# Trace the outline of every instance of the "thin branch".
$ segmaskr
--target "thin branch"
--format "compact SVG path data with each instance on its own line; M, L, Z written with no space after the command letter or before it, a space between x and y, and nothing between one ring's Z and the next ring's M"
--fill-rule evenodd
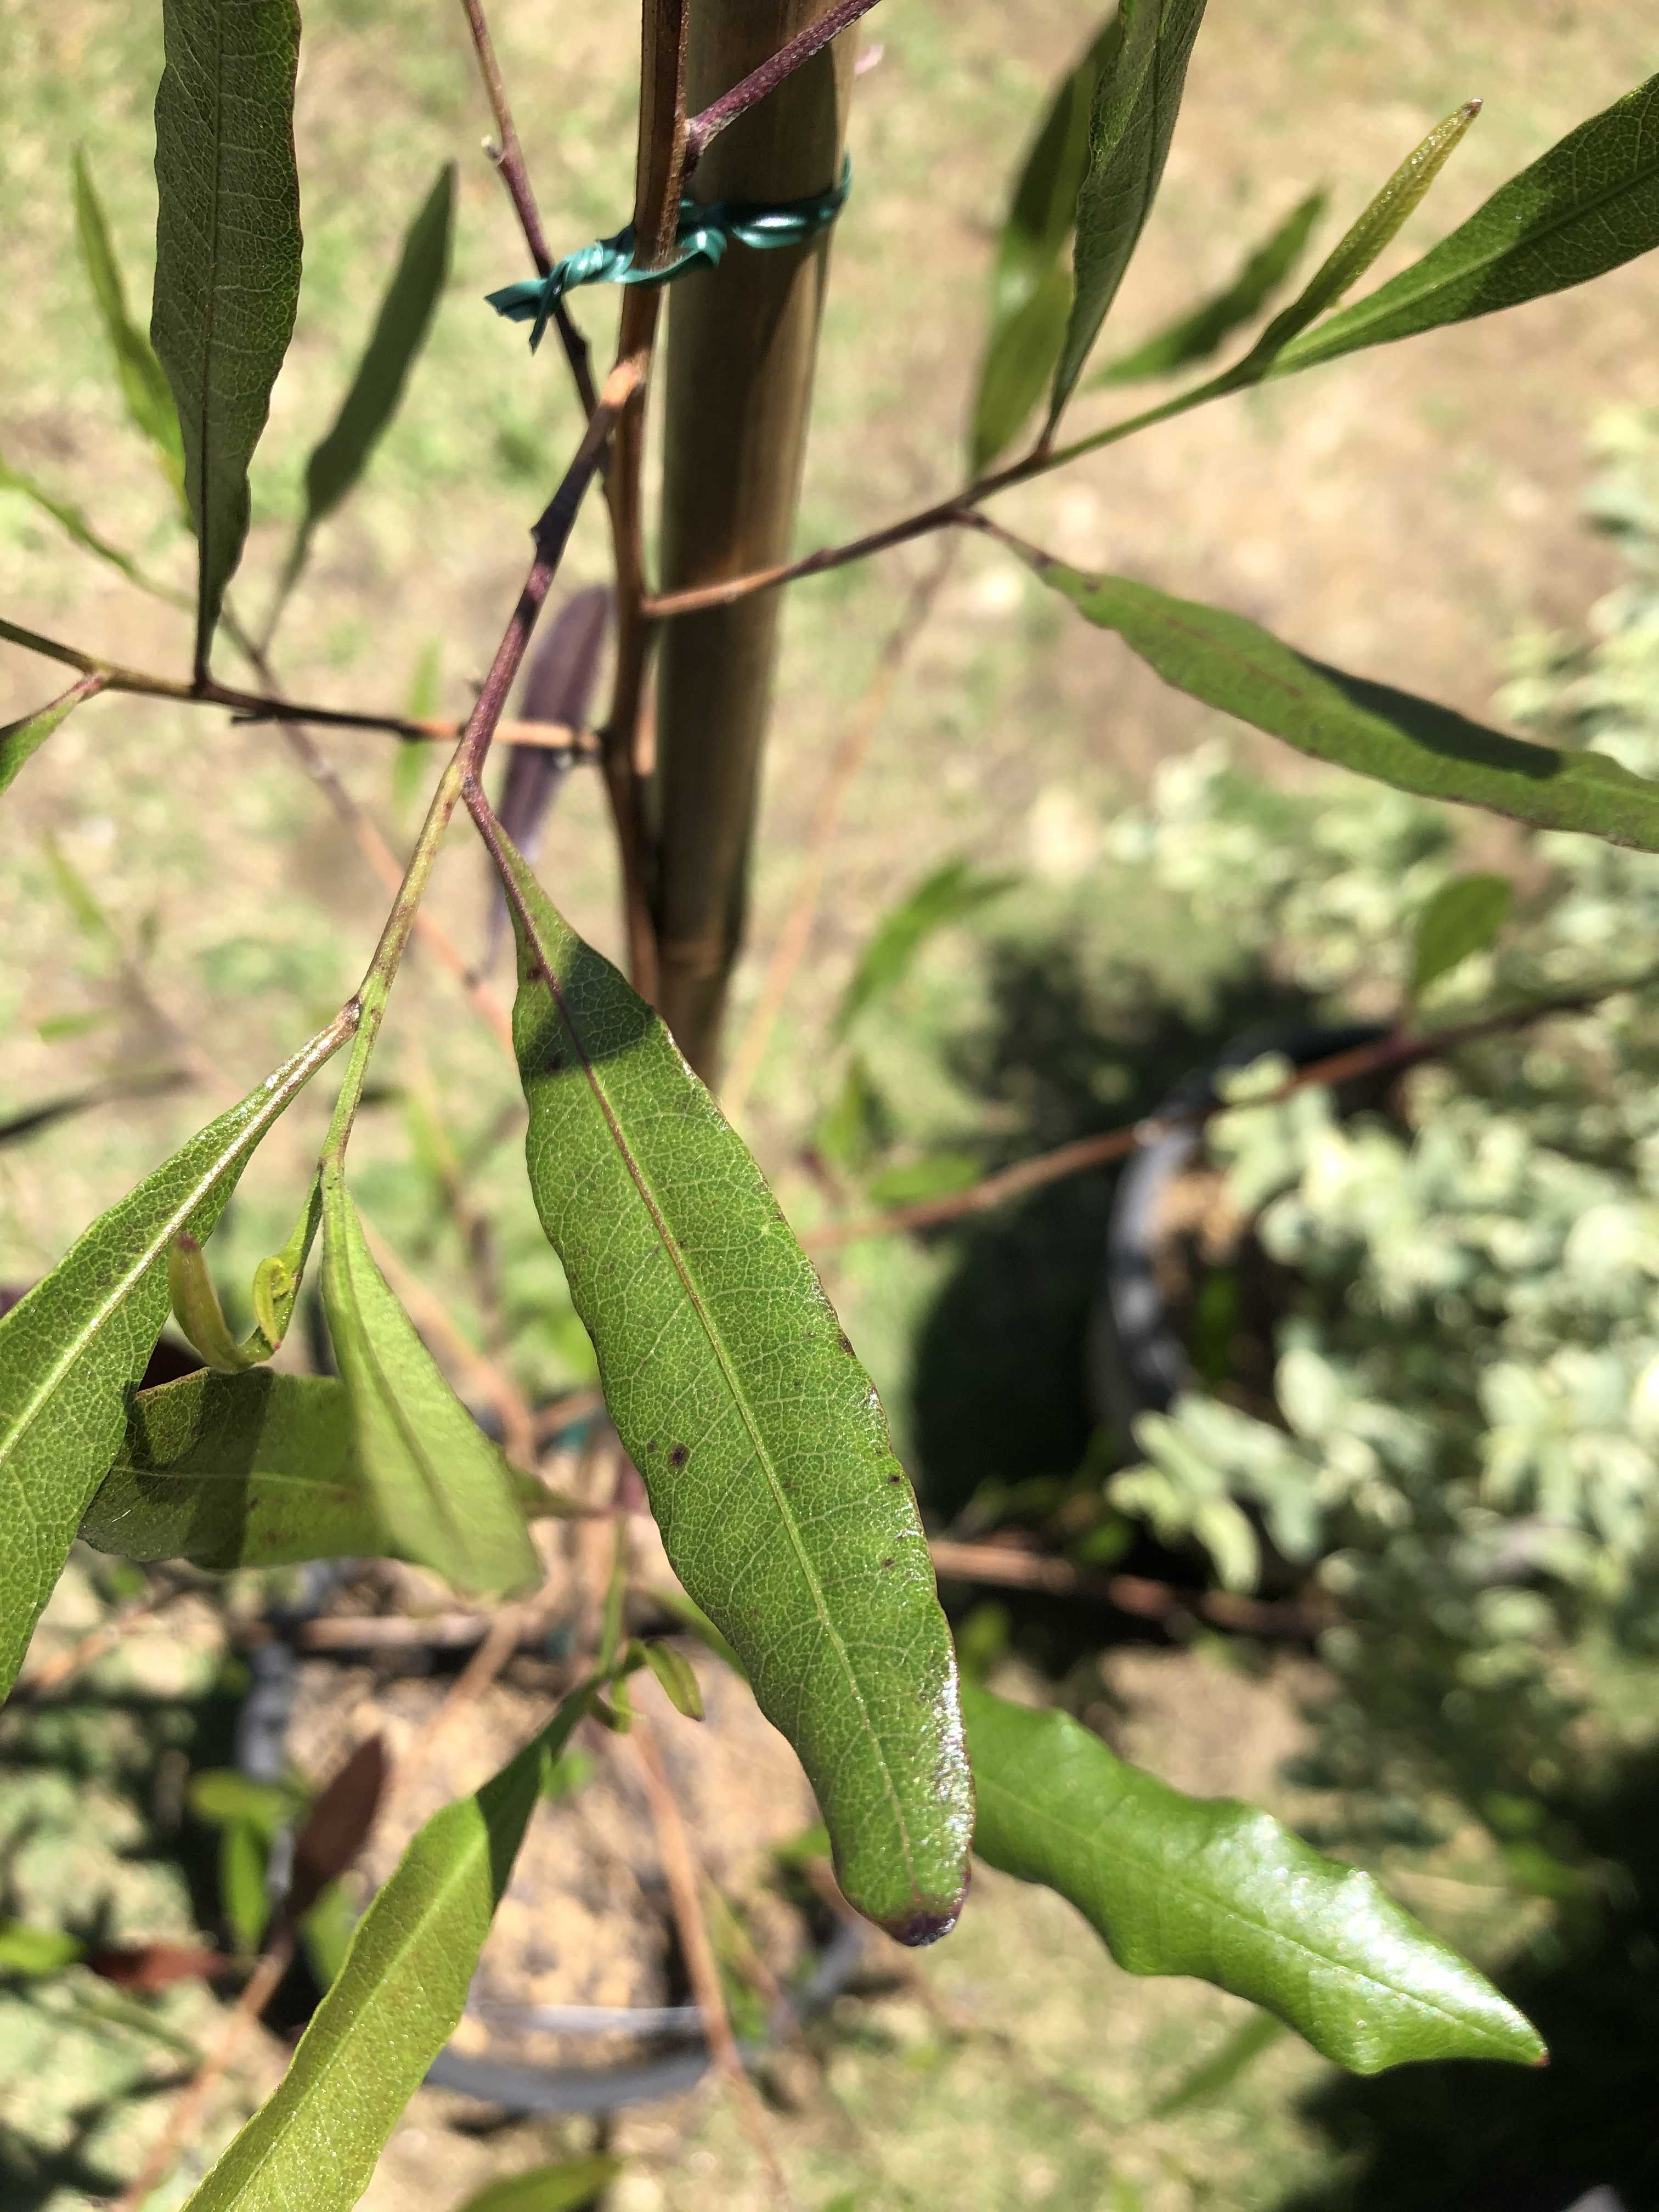
M274 1936L246 1983L216 2046L175 2104L162 2134L137 2176L116 2202L112 2212L140 2212L170 2172L196 2131L209 2096L234 2060L281 1983L295 1953L293 1931L283 1925Z
M545 278L553 264L481 0L461 0L495 124L499 143L487 149L507 190L538 275ZM585 415L592 419L597 402L588 343L572 318L565 301L561 298L554 303L553 317Z
M1176 1627L1195 1615L1228 1631L1310 1642L1334 1620L1334 1613L1316 1601L1280 1602L1258 1600L1224 1591L1182 1591L1166 1583L1136 1576L1093 1574L1060 1557L1005 1544L933 1539L928 1548L940 1579L954 1579L1096 1601L1132 1616Z
M958 1193L848 1222L832 1223L811 1231L803 1241L814 1249L933 1227L984 1212L1065 1177L1112 1163L1179 1128L1200 1129L1217 1115L1236 1109L1228 1101L1219 1100L1205 1106L1149 1118L1076 1140L994 1174ZM1279 1104L1304 1089L1340 1085L1365 1075L1403 1073L1474 1041L1520 1029L1554 1016L1589 1010L1609 998L1652 987L1659 979L1657 969L1587 989L1506 1009L1419 1036L1401 1030L1382 1040L1309 1064L1252 1105Z
M629 1736L609 1739L612 1753L631 1767L645 1794L655 1832L684 1964L715 2069L726 2078L737 2103L740 2120L769 2177L776 2202L788 2206L793 2202L774 2145L759 2097L747 2073L733 2033L702 1907L699 1871L679 1806L667 1778L650 1724L638 1717Z
M837 0L833 7L687 123L684 173L690 176L713 139L741 115L774 93L793 73L872 9L877 0Z
M857 708L839 748L806 842L806 857L801 881L775 947L757 1001L749 1017L734 1053L731 1074L720 1088L723 1109L730 1120L740 1119L789 987L810 941L831 844L847 796L860 769L905 659L924 626L955 554L954 540L913 592L910 601L883 648L875 673Z
M0 639L101 679L101 688L128 695L161 697L179 703L227 710L236 721L249 724L283 721L340 729L389 733L408 740L457 743L466 725L457 720L331 708L269 693L252 693L214 682L200 690L187 683L112 663L4 620L0 620ZM575 758L597 758L599 742L595 735L554 723L503 720L496 726L497 743L568 752Z

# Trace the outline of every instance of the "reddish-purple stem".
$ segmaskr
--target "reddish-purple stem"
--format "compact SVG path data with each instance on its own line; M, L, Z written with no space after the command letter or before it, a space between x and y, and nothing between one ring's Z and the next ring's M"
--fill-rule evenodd
M709 106L688 121L684 173L688 177L711 141L740 115L771 94L787 78L876 4L876 0L836 0L836 4Z

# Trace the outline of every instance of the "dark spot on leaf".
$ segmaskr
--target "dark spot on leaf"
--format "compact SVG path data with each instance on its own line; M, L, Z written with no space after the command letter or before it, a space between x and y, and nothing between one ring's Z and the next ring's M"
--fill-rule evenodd
M885 1923L888 1933L898 1942L910 1948L927 1946L939 1940L952 1929L959 1916L960 1902L940 1911L919 1910L902 1921Z
M904 1479L902 1474L896 1473L886 1479L890 1486L898 1486L903 1484Z
M669 1454L670 1463L677 1468L683 1468L689 1458L689 1449L684 1443L674 1445Z
M838 1343L841 1349L848 1355L852 1355L854 1352L854 1347L848 1335L843 1332L838 1335Z
M884 1569L891 1568L896 1562L891 1556L882 1560L881 1565Z
M565 1057L562 1050L556 1049L549 1054L546 1063L546 1073L556 1073L561 1071L565 1063Z

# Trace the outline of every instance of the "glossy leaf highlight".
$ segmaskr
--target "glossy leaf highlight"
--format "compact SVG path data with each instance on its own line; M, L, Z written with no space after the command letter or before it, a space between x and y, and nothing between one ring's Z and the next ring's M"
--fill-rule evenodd
M1659 782L1638 776L1604 754L1561 751L1488 728L1437 703L1334 669L1297 652L1246 617L1175 597L1127 578L1087 575L1034 554L1032 567L1097 625L1115 630L1170 684L1320 759L1428 798L1480 807L1542 829L1580 831L1643 850L1659 851Z
M534 1200L596 1349L607 1402L624 1447L644 1476L669 1557L687 1591L738 1650L763 1711L793 1742L820 1798L848 1901L906 1942L929 1941L953 1923L965 1885L972 1792L962 1753L954 1661L917 1510L872 1386L754 1162L653 1012L609 963L568 929L509 842L497 842L520 954L514 1037L531 1114L526 1156Z
M77 147L73 160L72 176L77 240L87 275L112 353L128 418L153 446L176 493L183 493L183 448L178 416L167 377L147 337L131 319L123 277L113 252L107 224L84 149Z
M221 1115L87 1231L65 1259L0 1321L0 1694L9 1689L36 1620L60 1572L87 1506L121 1449L129 1396L143 1373L167 1315L167 1252L181 1227L207 1236L258 1142L346 1033L339 1023L317 1037L240 1104Z
M248 465L267 418L270 394L293 332L302 252L292 119L300 27L295 0L162 0L165 64L155 100L157 245L151 339L172 391L184 445L185 492L199 543L195 665L204 672L227 585L239 562L249 521Z
M478 1427L437 1366L373 1259L337 1161L325 1167L322 1187L324 1224L323 1299L339 1372L345 1387L360 1466L392 1549L471 1592L503 1594L531 1588L542 1577L539 1560L528 1535L511 1470L501 1449Z
M1064 343L1055 371L1048 421L1058 422L1119 289L1157 195L1181 103L1188 59L1204 14L1205 0L1121 0L1109 53L1101 71L1090 120L1088 166L1078 198L1074 253L1074 300Z
M299 574L316 528L353 489L400 403L409 374L426 341L449 268L453 222L456 167L446 164L405 235L398 265L380 308L368 345L332 425L309 458L306 475L306 504L283 577L284 593Z
M1296 341L1281 354L1273 373L1290 374L1362 349L1509 307L1589 281L1659 246L1659 75L1575 130L1499 190L1464 224L1409 269Z
M406 2104L460 2020L472 1974L548 1769L587 1705L585 1689L567 1697L552 1723L480 1790L443 1808L421 1827L359 1923L342 1966L307 2027L279 2088L236 2137L187 2203L187 2212L348 2212L366 2190L381 2151Z
M107 678L95 672L82 678L76 684L40 708L0 728L0 794L4 793L28 760L80 704L103 689Z
M969 1684L963 1699L980 1806L975 1848L993 1867L1055 1889L1086 1915L1119 1965L1134 1974L1194 1975L1263 2007L1296 2028L1324 2057L1363 2074L1410 2061L1477 2057L1537 2064L1546 2055L1534 2029L1474 1968L1412 1918L1369 1874L1326 1859L1266 1814L1236 1800L1195 1800L1118 1759L1096 1735L1065 1714L1020 1707Z

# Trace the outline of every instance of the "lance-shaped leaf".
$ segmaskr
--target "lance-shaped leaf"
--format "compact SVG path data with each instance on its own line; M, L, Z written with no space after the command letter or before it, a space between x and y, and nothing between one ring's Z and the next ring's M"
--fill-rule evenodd
M34 712L0 728L0 794L6 790L31 757L82 702L104 689L108 678L98 671L84 676L63 694Z
M514 1037L530 1110L526 1158L535 1202L597 1352L607 1404L626 1449L644 1476L670 1559L686 1589L739 1653L763 1710L793 1742L820 1798L848 1901L905 1942L930 1941L953 1923L964 1887L972 1813L970 1782L962 1752L954 1660L914 1498L895 1457L874 1391L758 1170L651 1009L555 912L515 850L495 832L520 951Z
M1419 1001L1432 984L1477 952L1486 951L1495 940L1507 919L1513 900L1513 884L1507 878L1490 873L1468 873L1455 878L1441 887L1419 915L1409 992L1413 1001Z
M62 1569L84 1510L121 1448L129 1397L149 1362L168 1311L166 1266L168 1247L181 1228L206 1237L258 1143L348 1032L337 1021L243 1101L213 1122L90 1228L59 1264L0 1321L0 1695L9 1688L39 1614Z
M467 1590L505 1594L532 1587L541 1577L540 1562L527 1533L510 1468L499 1447L483 1433L441 1373L373 1259L337 1161L329 1163L323 1175L324 1249L322 1287L331 1338L348 1397L360 1466L392 1549Z
M1263 1812L1235 1800L1195 1800L1118 1759L1096 1735L1065 1714L1020 1707L969 1684L962 1693L980 1807L975 1849L994 1867L1054 1889L1085 1912L1119 1965L1134 1974L1195 1975L1274 2012L1328 2058L1364 2074L1409 2061L1474 2057L1539 2064L1546 2054L1534 2029L1474 1968L1412 1918L1368 1874L1328 1860Z
M183 449L178 416L167 380L146 336L131 320L120 270L115 258L105 216L83 149L77 148L73 161L73 184L77 237L84 264L112 356L128 418L155 447L174 491L183 491Z
M185 604L178 593L152 580L135 559L100 535L80 507L56 495L33 477L0 459L0 493L10 492L27 499L58 525L76 545L111 564L137 587L175 604ZM6 625L3 633L15 642L31 643L28 635L18 632L14 625ZM55 651L52 657L65 657Z
M226 586L239 561L249 520L248 465L267 418L270 394L293 332L302 252L292 119L300 23L295 0L163 0L165 64L156 97L157 247L151 338L171 387L183 439L185 490L199 544L195 666L204 673Z
M833 1022L834 1035L842 1036L864 1012L898 986L925 944L941 928L958 923L1012 887L1014 878L983 874L963 860L951 860L927 878L878 921L849 979Z
M1273 374L1289 374L1357 350L1508 307L1585 283L1659 246L1659 75L1575 130L1499 190L1464 224L1409 269L1286 347Z
M234 1376L203 1370L140 1394L133 1400L123 1446L81 1521L80 1535L99 1549L141 1562L179 1559L212 1571L274 1566L321 1558L396 1555L361 1469L345 1385L336 1378L294 1376L262 1368ZM509 1471L520 1511L532 1517L557 1512L560 1504L534 1478Z
M313 532L352 490L400 403L408 376L426 340L450 264L456 167L446 164L406 234L397 269L382 301L368 343L331 429L310 456L306 472L306 505L287 563L282 587L284 597L304 565Z
M594 2155L542 2165L489 2185L459 2208L457 2212L583 2212L623 2170L621 2160L608 2155Z
M1077 204L1074 303L1054 377L1049 420L1057 422L1116 295L1157 195L1181 102L1190 52L1203 16L1205 0L1121 0L1116 36L1097 86L1090 123L1090 160Z
M382 2148L410 2099L460 2020L473 1972L548 1769L589 1703L586 1686L566 1698L551 1723L480 1790L443 1808L421 1827L357 1927L340 1970L311 2020L278 2090L242 2130L188 2201L186 2212L349 2212L366 2190Z
M1000 234L993 273L990 319L972 416L970 453L975 474L989 464L1018 431L1048 383L1065 331L1072 294L1070 274L1059 264L1075 224L1078 195L1089 161L1089 122L1097 85L1119 38L1117 9L1114 7L1079 63L1061 77L1020 170Z
M1542 829L1579 831L1647 851L1659 851L1659 782L1636 775L1607 756L1565 752L1492 730L1431 701L1346 673L1297 652L1249 619L1121 577L1085 575L1042 555L1027 553L1033 568L1096 624L1115 631L1170 684L1318 758L1427 798L1477 806Z
M1113 362L1091 380L1090 389L1175 374L1212 356L1234 331L1253 319L1285 283L1300 258L1328 204L1325 192L1317 190L1301 201L1260 246L1248 256L1231 281L1218 293L1181 316L1131 352Z

